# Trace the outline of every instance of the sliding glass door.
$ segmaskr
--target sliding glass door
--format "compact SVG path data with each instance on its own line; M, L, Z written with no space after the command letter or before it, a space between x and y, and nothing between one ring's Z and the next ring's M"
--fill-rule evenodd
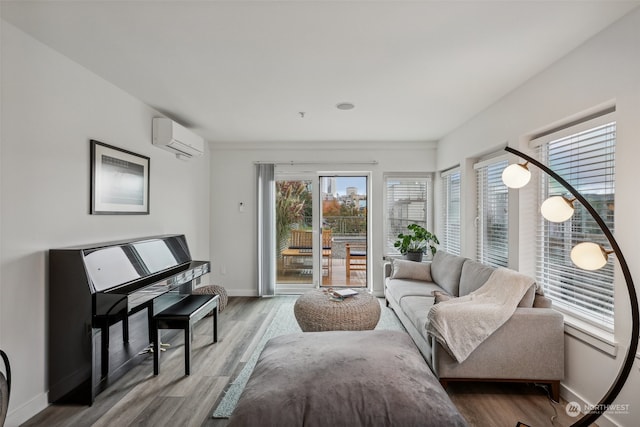
M275 175L275 198L276 248L275 252L276 278L276 294L297 294L316 287L367 287L368 283L368 175L331 175L309 172Z
M328 287L367 287L368 255L368 181L367 176L353 176L340 174L331 176L323 175L319 177L321 193L320 223L322 231L322 265L321 286Z
M314 197L314 177L301 175L295 176L276 176L276 193L275 210L276 232L276 293L282 294L293 293L299 293L315 287L313 255L315 242L314 235L313 207Z

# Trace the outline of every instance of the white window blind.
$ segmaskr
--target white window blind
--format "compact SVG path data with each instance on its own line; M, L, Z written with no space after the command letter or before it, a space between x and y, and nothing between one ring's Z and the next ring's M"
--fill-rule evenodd
M439 237L440 245L440 249L455 255L460 255L461 249L461 225L460 206L461 184L461 175L459 167L441 173L442 187L442 201L443 201L441 213L442 227L442 236Z
M408 224L416 223L431 231L430 209L432 189L432 176L415 176L389 175L384 177L385 185L385 255L399 255L398 250L393 246L398 234L402 232L406 233Z
M503 184L501 176L502 172L508 165L507 159L503 156L482 162L475 164L477 182L477 206L478 212L476 220L477 234L476 256L478 261L495 267L508 265L508 188Z
M563 223L551 223L539 215L536 273L538 282L544 285L545 294L553 300L555 306L592 323L609 329L613 329L614 289L614 263L610 260L603 269L595 271L585 271L574 265L570 258L570 251L576 244L587 241L601 244L608 249L608 243L596 222L582 205L576 201L574 217ZM589 128L571 134L554 139L553 133L544 138L549 140L538 147L540 160L561 176L588 200L613 232L614 228L616 122L593 125ZM543 202L548 196L563 195L572 200L571 194L562 186L545 174L540 174L539 203Z

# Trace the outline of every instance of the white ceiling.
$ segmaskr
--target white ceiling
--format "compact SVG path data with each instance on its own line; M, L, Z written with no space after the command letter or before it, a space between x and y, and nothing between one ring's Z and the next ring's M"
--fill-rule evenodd
M209 141L432 141L440 139L640 4L636 1L309 1L84 1L2 1L1 17L168 116L197 131ZM338 110L335 105L347 101L357 106L351 111Z

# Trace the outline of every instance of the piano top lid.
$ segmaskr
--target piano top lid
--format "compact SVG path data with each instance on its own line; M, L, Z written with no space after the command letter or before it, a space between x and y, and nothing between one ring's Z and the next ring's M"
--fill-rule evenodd
M130 283L177 267L192 261L184 235L165 235L92 245L75 248L66 248L66 250L79 250L82 254L87 276L93 288L93 292L100 292Z
M84 244L79 244L66 247L51 249L56 251L65 250L80 250L84 251L88 250L97 249L110 246L116 246L135 242L152 240L178 238L182 239L186 246L186 237L182 234L166 234L162 235L146 236L126 239L121 239L112 241Z

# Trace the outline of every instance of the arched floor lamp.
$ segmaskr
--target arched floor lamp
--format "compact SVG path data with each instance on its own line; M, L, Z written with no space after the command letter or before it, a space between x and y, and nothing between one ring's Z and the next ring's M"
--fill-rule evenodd
M578 267L588 270L596 270L603 267L607 262L608 254L614 253L621 267L625 280L630 301L632 318L632 329L630 341L624 363L611 387L597 405L571 426L588 426L595 422L613 402L623 387L631 371L638 345L640 330L640 322L637 295L629 268L620 248L611 231L597 212L587 200L572 186L560 176L549 168L535 159L511 147L506 147L505 150L526 160L526 164L513 164L507 167L503 173L503 180L509 188L520 188L528 183L531 175L527 167L528 162L535 165L566 188L574 196L573 201L560 196L551 197L544 202L541 208L544 217L553 222L562 222L570 218L573 213L573 204L575 200L579 201L588 211L597 223L611 246L611 251L607 251L598 244L587 242L578 244L572 249L571 256L572 260Z

